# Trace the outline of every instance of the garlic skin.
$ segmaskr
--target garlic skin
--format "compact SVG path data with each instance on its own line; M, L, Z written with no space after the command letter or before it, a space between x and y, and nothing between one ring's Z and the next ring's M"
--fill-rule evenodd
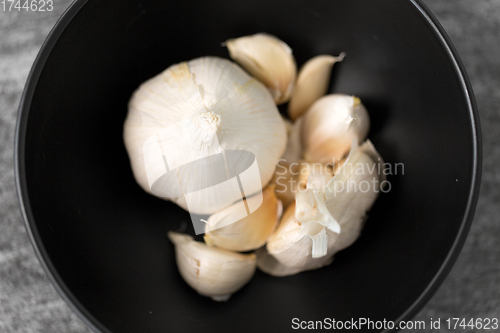
M332 68L335 63L340 62L344 59L346 53L342 53L337 57L329 55L319 55L307 61L300 70L298 76L288 107L288 114L293 121L306 112L309 107L319 98L326 94L330 81Z
M216 301L227 301L233 293L237 291L250 281L255 272L256 266L256 256L253 254L242 254L231 252L213 247L210 247L203 243L194 241L191 236L182 234L175 232L169 232L168 237L175 247L176 260L179 271L184 280L201 295L209 297Z
M272 178L278 158L283 154L287 142L285 125L267 88L231 61L215 57L203 57L174 65L141 85L134 93L129 103L129 110L124 126L124 141L135 179L146 192L174 202L191 213L200 214L212 214L242 199L241 190L228 191L220 185L222 181L229 180L237 186L236 180L225 174L227 169L226 156L228 151L244 151L253 154L255 158L252 180L243 184L245 197L259 192ZM210 169L202 164L215 157L223 162L219 167ZM232 160L230 164L237 165L242 161Z
M385 180L381 167L384 162L369 139L359 147L357 140L353 139L352 148L347 158L338 171L322 191L313 191L314 186L307 184L308 190L297 193L296 204L287 209L277 230L271 237L266 247L256 251L258 268L263 271L274 276L283 276L292 275L303 271L315 269L328 265L332 262L334 254L353 244L359 236L367 217L367 213L371 208L380 192L381 186ZM315 229L320 231L315 238L308 239L302 236L307 231L310 235L311 230L304 230L304 224L311 220L335 221L339 226L340 232L336 232L335 224L330 224L332 228L324 228L320 230L319 222L312 222ZM314 258L314 240L318 249L321 245L326 251L326 255ZM326 207L330 215L325 214L323 219L314 216L315 211L322 213ZM320 204L318 210L312 200L313 196ZM321 206L322 199L325 206Z
M263 83L270 89L275 101L278 105L286 102L290 99L296 76L297 69L295 59L292 53L292 49L284 42L274 36L262 33L231 39L225 42L225 45L228 49L230 57L252 75Z
M215 246L219 248L232 251L243 252L256 249L264 245L271 234L277 226L282 213L282 204L277 198L274 191L274 186L272 185L265 188L262 193L262 197L254 196L244 200L249 207L261 205L254 212L239 220L239 215L243 211L240 207L240 201L229 207L210 216L205 227L205 234L204 239L206 244L210 246Z
M370 125L370 121L368 113L365 107L357 97L341 94L331 94L321 98L314 103L305 114L302 126L301 139L304 151L304 157L311 162L330 163L341 160L349 151L354 137L360 142L364 140L368 133Z

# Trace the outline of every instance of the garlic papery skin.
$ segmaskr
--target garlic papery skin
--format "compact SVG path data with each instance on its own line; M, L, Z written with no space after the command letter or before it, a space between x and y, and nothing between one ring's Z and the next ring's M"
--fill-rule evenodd
M367 213L371 208L381 191L381 187L385 182L385 177L382 167L384 163L382 159L369 139L358 148L357 140L353 139L353 146L345 163L335 175L330 182L325 188L325 205L332 216L340 224L342 231L332 250L333 253L344 249L352 244L359 236L364 223L367 218Z
M129 103L129 110L124 126L124 140L135 179L146 192L175 202L183 208L194 214L212 214L243 198L237 179L242 169L234 175L230 171L243 164L248 165L246 177L241 177L244 195L248 197L257 193L271 180L278 160L285 150L287 138L285 126L270 93L265 86L231 61L214 57L203 57L171 66L163 72L142 84L134 93ZM239 157L229 152L248 152ZM249 154L253 155L251 163L245 164ZM228 161L228 155L233 156L232 160Z
M194 241L191 236L182 234L175 232L169 232L168 237L175 246L176 260L179 271L184 280L201 295L209 297L217 301L227 301L231 295L248 283L254 274L256 267L256 256L253 254L240 254L213 247L210 247L203 243Z
M300 224L308 227L312 223L315 227L316 230L313 234L309 233L311 236L319 233L320 229L317 228L327 229L338 235L341 231L341 228L338 222L332 217L325 204L325 197L323 191L314 191L310 189L306 189L305 191L299 191L296 196L296 201L295 218ZM319 258L325 256L328 250L326 240L327 236L324 232L321 237L313 237L312 258ZM312 232L309 229L308 232Z
M256 249L264 245L271 234L277 226L282 213L282 204L277 198L274 191L274 184L265 188L262 193L262 197L255 196L245 199L247 206L261 205L254 212L240 219L241 210L238 202L237 203L225 209L210 216L205 227L205 233L204 240L207 245L216 247L232 251L243 252Z
M225 42L225 45L228 49L230 57L239 64L253 76L262 82L270 89L275 101L278 105L286 102L290 99L294 84L297 70L295 59L292 53L292 49L284 42L274 36L262 33L231 39Z
M309 107L318 99L327 93L328 88L330 81L332 68L335 63L340 62L344 59L346 53L342 53L337 57L329 55L319 55L307 61L300 70L297 79L288 107L288 114L293 121L306 112Z
M332 259L331 255L325 255L318 258L313 258L313 254L316 250L315 245L321 248L325 247L329 249L333 247L339 234L325 227L321 224L316 222L311 222L303 224L295 218L295 203L288 207L283 216L280 225L276 231L270 238L266 247L256 251L258 268L263 271L274 276L283 276L292 275L303 271L315 269L322 267L331 263Z
M314 103L303 116L304 118L302 126L301 139L303 149L304 157L311 162L334 163L342 159L349 151L351 147L352 139L355 138L360 142L364 140L368 133L370 125L370 121L368 113L366 109L357 97L341 94L331 94L321 98Z

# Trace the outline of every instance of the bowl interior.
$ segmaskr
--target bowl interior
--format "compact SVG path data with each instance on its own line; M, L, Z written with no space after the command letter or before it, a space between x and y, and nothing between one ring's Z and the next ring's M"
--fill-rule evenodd
M70 300L98 330L116 332L143 332L216 330L249 331L281 331L291 329L292 319L309 320L362 318L396 320L408 310L415 312L424 301L417 301L428 287L435 288L438 275L463 229L474 178L476 146L468 98L459 72L443 41L412 2L387 0L313 1L284 0L142 1L89 1L78 10L72 9L55 30L61 34L51 49L45 48L46 60L38 63L39 78L32 96L24 102L20 138L21 188L32 233L44 261ZM226 303L217 303L200 296L183 282L176 268L173 247L166 238L166 231L178 229L183 222L191 226L189 215L177 206L145 194L134 181L122 140L122 128L129 97L139 84L174 63L206 55L228 57L223 40L264 31L278 36L291 46L299 65L314 55L348 53L345 61L334 68L331 91L358 95L366 105L372 120L370 138L391 168L388 178L392 189L377 200L360 239L351 247L339 253L330 267L285 278L275 278L258 272L252 281Z

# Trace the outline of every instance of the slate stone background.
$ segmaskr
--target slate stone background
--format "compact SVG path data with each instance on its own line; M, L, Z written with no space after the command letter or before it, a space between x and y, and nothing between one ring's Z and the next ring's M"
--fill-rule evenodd
M415 319L427 321L431 318L500 318L500 244L500 145L496 146L500 122L500 0L425 0L427 4L447 31L462 58L471 80L480 113L484 147L484 164L481 193L473 225L465 245L454 268L436 294ZM31 246L20 214L14 183L13 158L14 135L17 111L24 84L32 64L44 40L58 18L70 4L71 0L54 0L54 11L42 13L20 12L3 12L0 8L0 332L30 333L34 332L75 333L91 332L61 299L45 275ZM480 330L459 330L449 332L480 332ZM426 328L417 332L437 332ZM445 328L438 332L448 332Z

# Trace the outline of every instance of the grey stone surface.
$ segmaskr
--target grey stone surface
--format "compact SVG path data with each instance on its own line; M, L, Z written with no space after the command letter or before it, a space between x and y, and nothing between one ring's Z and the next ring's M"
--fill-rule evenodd
M496 138L500 129L500 41L500 0L426 0L427 4L435 14L449 34L461 56L472 82L481 117L484 148L484 164L481 194L472 228L459 259L448 277L433 298L415 318L429 323L430 318L500 318L500 192L500 147L496 146ZM54 11L42 13L18 12L3 12L0 8L0 332L26 332L81 333L90 331L62 300L46 277L35 255L26 233L20 213L14 186L13 157L14 131L18 105L24 84L31 66L45 38L57 19L70 4L69 0L55 0ZM480 330L446 329L432 330L427 326L426 330L410 330L406 332L480 332Z

